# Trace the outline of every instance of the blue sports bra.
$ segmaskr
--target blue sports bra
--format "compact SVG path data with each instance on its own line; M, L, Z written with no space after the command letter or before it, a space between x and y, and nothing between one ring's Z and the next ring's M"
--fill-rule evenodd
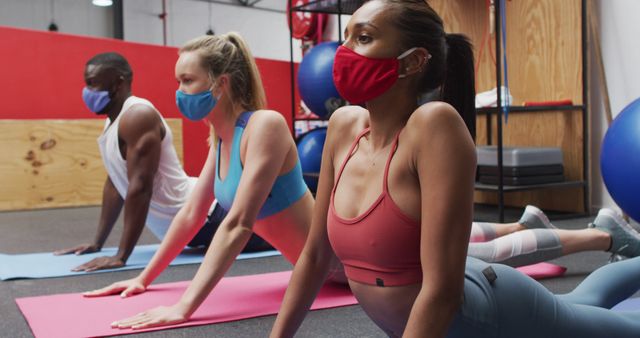
M242 174L243 169L240 156L240 146L243 132L253 112L244 112L239 117L235 125L228 171L226 178L221 181L220 176L219 166L220 158L220 145L222 142L219 138L216 161L214 191L219 204L228 212L232 206ZM269 195L259 212L257 219L259 220L277 213L287 208L294 203L301 199L308 189L303 179L300 161L298 160L294 168L287 173L277 177Z

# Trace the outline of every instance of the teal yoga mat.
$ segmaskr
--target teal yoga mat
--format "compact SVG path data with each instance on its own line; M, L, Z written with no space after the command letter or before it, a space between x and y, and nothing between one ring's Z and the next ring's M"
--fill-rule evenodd
M94 258L102 256L111 256L116 254L118 248L105 248L101 252L82 255L71 255L55 256L51 253L37 253L8 255L10 254L0 254L0 280L5 280L31 278L45 278L70 276L136 269L142 269L147 265L158 248L160 244L137 246L129 258L126 266L120 268L90 272L71 272L72 269ZM202 261L204 254L204 249L185 249L170 265L196 264ZM265 257L279 255L279 251L263 251L265 252L247 253L240 254L237 259L243 259Z

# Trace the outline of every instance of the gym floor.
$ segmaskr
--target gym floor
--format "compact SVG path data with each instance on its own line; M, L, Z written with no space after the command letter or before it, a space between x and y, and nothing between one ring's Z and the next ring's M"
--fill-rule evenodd
M98 207L88 207L37 211L5 212L0 214L0 253L16 254L50 251L85 242L93 237L100 210ZM72 277L0 281L0 337L32 337L31 331L15 302L15 298L63 293L76 293L101 287L117 281L137 276L138 270ZM358 305L310 312L298 333L298 337L386 337L371 321ZM276 316L268 316L233 322L130 335L127 337L198 337L203 336L244 337L266 337ZM543 284L554 293L563 293L572 289L589 273L607 262L609 254L601 252L586 252L560 258L551 262L566 266L568 270L564 277L544 280ZM254 274L288 270L293 267L281 257L274 257L237 261L226 275L231 276ZM156 283L190 280L197 270L198 265L171 266L157 279ZM554 225L566 229L584 228L592 217L554 221ZM122 220L120 218L105 246L117 246L122 228ZM146 229L140 239L139 244L150 244L159 242ZM512 210L507 214L511 221L518 218L520 210ZM477 211L477 218L483 216Z

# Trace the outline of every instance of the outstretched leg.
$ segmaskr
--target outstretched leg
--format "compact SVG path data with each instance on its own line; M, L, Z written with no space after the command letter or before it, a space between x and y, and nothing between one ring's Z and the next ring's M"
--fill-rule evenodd
M497 278L492 287L498 310L498 319L501 329L501 337L579 337L583 338L608 337L640 337L640 312L620 313L598 307L567 302L565 298L554 295L541 285L532 279L506 266L493 264L492 266L496 273ZM638 277L636 272L626 278L628 282L633 277ZM635 291L640 287L640 283L627 283L635 285ZM600 293L603 289L597 289L593 292Z
M487 337L554 338L579 337L583 338L622 337L640 337L640 312L616 312L598 307L567 302L565 298L554 295L543 286L534 280L507 266L499 264L487 264L469 257L465 274L465 288L463 305L454 319L447 338L468 337L489 338ZM639 277L635 272L625 278L629 280ZM636 289L640 287L640 283L636 283ZM602 292L601 288L593 292ZM482 271L490 270L487 274Z
M590 305L609 309L629 297L640 288L640 257L636 257L631 259L621 261L606 265L596 270L592 273L570 293L557 296L568 303Z
M541 210L534 206L528 205L525 209L519 221L512 223L498 223L476 222L472 223L470 242L483 242L490 241L503 236L519 231L530 229L556 229Z
M532 264L559 257L563 254L562 244L559 237L554 230L536 229L516 232L506 236L501 237L489 242L475 243L469 243L468 255L489 263L500 263L512 266L520 266Z
M521 231L504 236L488 242L476 243L469 243L468 255L490 263L500 263L515 267L534 264L577 252L594 250L605 251L611 247L611 235L599 229L565 230L534 229Z

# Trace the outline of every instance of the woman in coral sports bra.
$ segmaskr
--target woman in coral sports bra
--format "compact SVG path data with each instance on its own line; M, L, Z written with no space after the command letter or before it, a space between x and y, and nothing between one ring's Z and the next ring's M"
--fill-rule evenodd
M352 105L335 112L329 124L309 238L297 263L282 306L271 333L271 337L290 337L295 334L325 277L334 251L344 265L351 289L368 316L389 336L434 337L640 337L640 314L613 312L607 309L633 294L640 286L640 259L636 258L610 264L596 271L570 294L555 296L532 279L505 265L487 263L466 256L472 220L475 170L473 56L471 46L465 37L445 33L439 16L423 0L373 0L364 4L351 18L345 31L345 42L337 51L334 63L334 81L342 96L352 103L364 103L367 109ZM439 89L442 101L417 106L418 94Z

